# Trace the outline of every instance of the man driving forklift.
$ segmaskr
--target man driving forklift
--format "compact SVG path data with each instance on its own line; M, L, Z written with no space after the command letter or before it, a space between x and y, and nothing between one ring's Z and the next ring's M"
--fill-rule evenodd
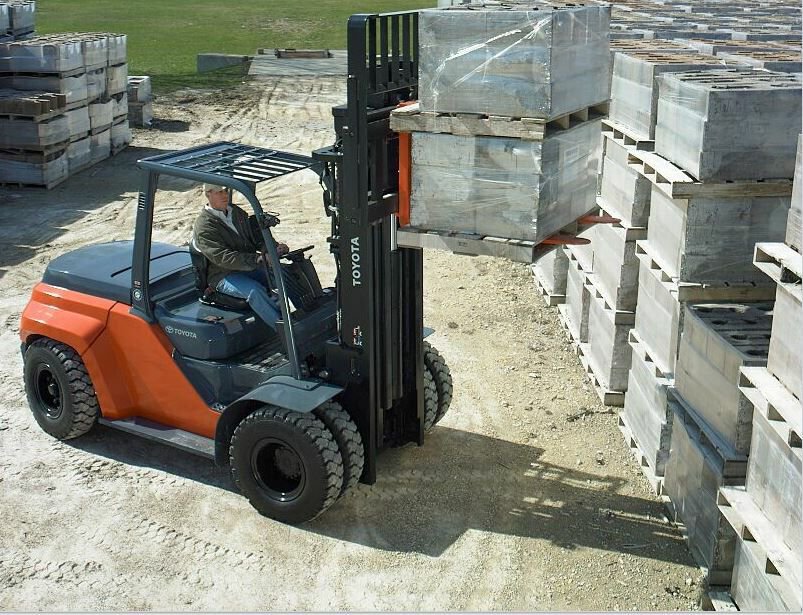
M207 288L203 296L211 303L225 303L227 297L245 300L258 317L274 330L281 314L269 276L267 261L262 251L258 228L255 219L233 203L231 192L223 186L204 184L203 189L207 202L194 223L191 248L203 255L206 262L205 278ZM287 254L289 249L285 243L277 243L277 249L280 256ZM293 289L291 284L287 293L295 305Z

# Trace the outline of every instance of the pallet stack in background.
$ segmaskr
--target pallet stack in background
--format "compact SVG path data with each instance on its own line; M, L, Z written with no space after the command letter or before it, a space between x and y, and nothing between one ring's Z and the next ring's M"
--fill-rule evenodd
M0 150L0 183L53 187L73 175L119 151L131 142L126 95L127 81L126 35L86 33L68 33L39 36L24 40L0 44ZM46 99L48 103L40 106L37 102Z
M152 93L150 76L129 76L127 86L128 121L131 125L139 127L150 127L153 119L152 102Z
M28 0L2 0L0 3L0 42L9 42L15 40L23 40L32 36L35 31L35 13L36 7L35 2Z
M505 255L507 250L521 247L525 262L530 262L534 245L565 227L594 207L599 150L600 119L607 112L609 60L608 35L609 7L592 4L540 4L534 9L509 10L493 2L468 11L458 8L420 12L419 104L393 111L391 128L410 135L410 224L399 235L400 245L441 246L464 253ZM455 196L444 201L443 194Z

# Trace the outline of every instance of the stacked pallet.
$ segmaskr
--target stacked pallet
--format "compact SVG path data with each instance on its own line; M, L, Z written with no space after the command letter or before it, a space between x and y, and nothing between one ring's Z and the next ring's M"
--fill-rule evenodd
M0 42L6 42L14 40L21 40L29 37L34 34L35 26L35 2L28 0L3 0L0 4Z
M399 235L402 244L418 245L435 235L440 242L451 241L453 251L485 253L481 247L471 248L466 242L492 244L494 251L501 242L523 242L529 249L525 260L530 263L534 246L572 223L594 207L601 117L607 112L609 51L607 40L609 7L593 5L545 6L508 10L496 4L471 10L423 10L419 16L419 103L393 111L390 125L396 131L410 134L410 227Z
M127 106L125 100L127 68L126 61L126 39L125 35L73 33L42 36L26 40L0 44L0 86L4 91L5 106L0 115L0 146L4 151L0 166L0 182L53 187L68 177L106 158L129 143L131 138L127 122ZM42 112L38 106L30 103L31 98L43 93L56 94L62 103L60 107ZM12 111L15 99L19 104Z
M129 76L127 84L128 119L130 124L139 127L149 127L153 119L152 100L152 93L150 77L146 76Z
M690 306L696 303L728 303L772 300L775 292L751 265L750 247L761 237L777 240L783 238L790 200L794 145L788 131L796 133L800 118L800 81L792 75L744 70L724 69L664 74L657 79L659 93L654 151L633 150L628 153L629 165L652 183L646 241L637 241L636 254L640 261L635 327L630 339L635 351L621 427L656 490L661 491L672 442L673 405L665 403L666 391L676 380L678 351ZM662 390L656 395L649 395L658 386ZM689 470L677 467L679 474Z

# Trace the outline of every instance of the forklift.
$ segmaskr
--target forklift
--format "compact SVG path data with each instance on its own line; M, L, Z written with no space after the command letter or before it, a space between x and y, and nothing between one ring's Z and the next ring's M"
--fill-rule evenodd
M353 15L348 22L347 104L333 108L336 143L307 156L225 142L150 157L137 162L142 175L134 239L85 246L52 260L21 317L20 332L26 394L34 417L44 431L62 441L83 435L99 423L199 454L229 466L233 482L261 514L293 525L316 518L357 482L375 483L377 454L384 448L424 442L425 434L445 416L452 398L452 380L444 358L424 338L422 249L397 246L399 143L389 126L390 112L402 102L417 99L418 61L418 12ZM244 301L207 289L205 257L194 249L151 241L157 181L164 176L222 186L242 196L253 211L251 221L264 246L265 266L282 315L274 330L257 318ZM317 172L323 191L323 208L331 221L330 250L336 265L335 288L322 288L306 247L280 256L272 233L281 217L264 209L256 195L257 185L294 172Z

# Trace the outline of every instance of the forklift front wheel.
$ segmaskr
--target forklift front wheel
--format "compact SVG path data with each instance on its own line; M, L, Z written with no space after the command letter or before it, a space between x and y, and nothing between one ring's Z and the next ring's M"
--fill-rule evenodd
M343 481L343 461L336 442L327 427L313 415L296 412L272 406L264 406L245 417L235 430L230 443L230 465L233 482L261 514L283 522L294 524L311 520L326 510L339 496Z
M100 410L93 386L83 361L73 348L48 338L35 340L27 349L24 358L24 381L27 398L35 420L46 433L60 440L66 440L78 437L88 432L94 425L100 414Z

